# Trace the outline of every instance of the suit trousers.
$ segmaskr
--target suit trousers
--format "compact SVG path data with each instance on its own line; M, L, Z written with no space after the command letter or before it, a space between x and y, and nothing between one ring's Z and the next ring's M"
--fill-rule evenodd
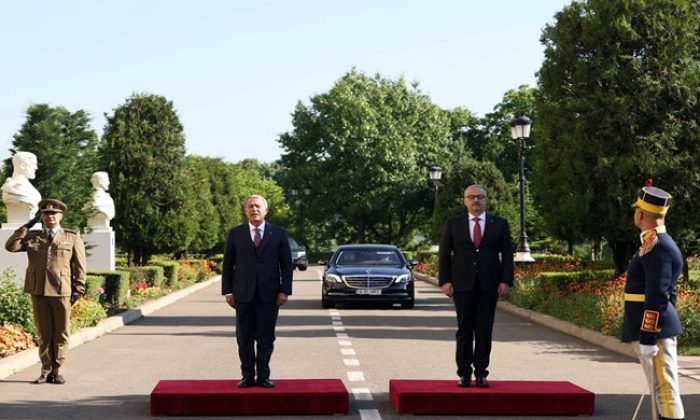
M63 375L64 365L69 344L69 337L71 306L69 296L51 296L31 295L35 325L39 336L39 355L42 367L41 372L43 376L51 373L55 375Z
M659 415L664 418L673 419L684 419L684 409L680 395L678 370L677 349L677 342L675 337L656 340L659 351L653 360L653 365L648 366L641 353L640 341L633 342L632 346L642 365L648 384L654 387L652 395L656 397L656 404Z
M477 279L472 290L467 292L454 292L453 297L457 315L458 329L456 335L456 359L458 376L470 378L473 370L476 377L487 377L492 341L492 332L498 296L497 292L486 291L481 288Z
M270 375L269 363L274 349L275 331L279 310L275 300L269 303L261 302L257 288L252 301L243 303L235 302L236 316L236 336L241 367L242 378L255 377L256 370L258 380L269 379ZM254 348L257 343L257 349Z

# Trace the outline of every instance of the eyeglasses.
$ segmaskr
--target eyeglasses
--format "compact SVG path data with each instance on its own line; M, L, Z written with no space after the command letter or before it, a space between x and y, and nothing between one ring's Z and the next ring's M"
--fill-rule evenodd
M482 200L486 198L486 195L468 195L464 197L470 200Z

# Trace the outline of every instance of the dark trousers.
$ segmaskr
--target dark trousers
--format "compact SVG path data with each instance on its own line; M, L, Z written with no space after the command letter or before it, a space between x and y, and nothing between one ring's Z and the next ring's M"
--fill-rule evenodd
M477 280L473 289L468 292L455 292L453 298L457 315L458 329L456 335L456 359L458 376L470 378L473 370L476 377L484 377L488 376L487 368L489 364L492 340L492 332L498 296L497 292L483 291Z
M279 309L275 301L268 303L264 303L260 300L257 289L253 301L244 303L240 302L235 302L236 316L236 336L241 367L242 377L255 377L256 370L258 380L269 379L270 375L269 363L274 349L275 330ZM257 344L257 353L254 345Z

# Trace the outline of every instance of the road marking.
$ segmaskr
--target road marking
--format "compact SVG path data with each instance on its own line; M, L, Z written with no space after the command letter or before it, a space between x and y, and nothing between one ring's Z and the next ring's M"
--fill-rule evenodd
M336 337L339 338L349 338L348 334L346 333L336 333Z
M343 359L344 362L346 366L359 366L360 364L358 359Z
M337 309L330 309L329 311L332 316L339 316L340 314Z
M356 401L362 401L373 400L373 396L368 388L352 388L351 390Z
M354 355L356 354L355 350L351 348L350 349L346 349L344 348L340 350L343 355Z
M339 320L337 321L341 320L341 317L339 316L333 315L335 316L331 316L331 319L334 320Z
M352 346L352 345L351 341L347 340L339 340L338 343L341 346Z
M359 413L361 420L382 420L382 418L378 410L374 409L361 409L360 408Z
M331 323L335 326L341 326L344 324L340 321L334 321Z
M349 371L347 372L348 380L352 382L365 381L364 373L360 371Z
M345 328L341 326L340 327L336 326L333 327L334 331L345 331Z

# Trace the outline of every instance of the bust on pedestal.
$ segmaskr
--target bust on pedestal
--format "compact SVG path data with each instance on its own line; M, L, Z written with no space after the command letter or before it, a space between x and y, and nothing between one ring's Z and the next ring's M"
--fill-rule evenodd
M16 152L12 159L13 167L13 177L7 178L2 186L2 198L7 210L7 227L15 229L33 218L38 209L38 204L41 199L41 195L31 183L29 179L34 179L38 165L36 155L29 152Z
M92 247L88 246L88 254L87 263L90 270L115 270L115 242L114 233L110 225L110 221L115 217L115 210L114 203L109 193L105 192L109 189L109 178L107 172L99 172L93 173L91 181L94 188L92 202L87 205L85 209L89 214L86 233L84 239L86 243L92 245Z
M1 187L3 202L7 210L7 222L0 225L0 274L9 268L13 268L16 275L16 283L22 284L26 275L27 261L27 256L20 253L10 253L5 248L5 244L14 231L32 219L38 211L38 205L41 200L41 195L31 183L30 180L35 178L36 171L38 167L36 154L18 151L12 158L13 174L11 178L7 178ZM37 223L31 230L41 229L41 225Z

